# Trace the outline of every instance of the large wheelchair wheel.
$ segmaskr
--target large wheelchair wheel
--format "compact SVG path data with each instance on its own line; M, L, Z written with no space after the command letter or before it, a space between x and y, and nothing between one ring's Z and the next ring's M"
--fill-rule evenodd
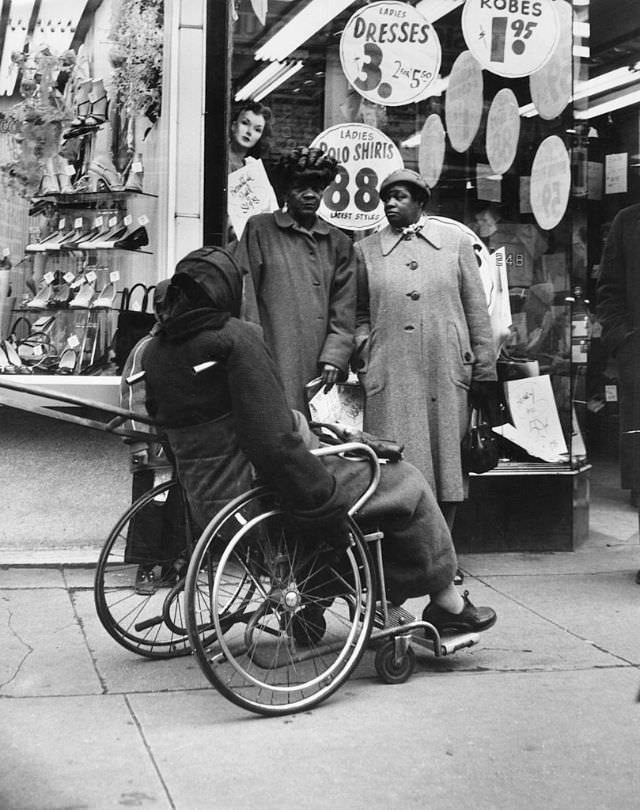
M366 546L356 525L352 523L352 546L340 556L329 545L308 539L293 529L274 492L263 487L246 493L220 512L203 533L192 556L185 586L189 640L205 675L221 694L241 707L265 715L282 715L313 707L334 693L354 670L368 643L375 609L375 589ZM205 635L213 626L215 639Z
M132 504L112 530L99 557L94 584L94 598L99 619L106 630L117 642L130 651L151 658L168 658L190 654L184 610L184 584L189 550L193 548L194 541L182 490L177 481L167 481L148 491ZM145 589L136 586L136 577L139 565L144 561L135 551L136 539L145 536L163 540L161 546L167 549L168 555L163 559L155 559L156 565L145 566L154 572L154 584Z

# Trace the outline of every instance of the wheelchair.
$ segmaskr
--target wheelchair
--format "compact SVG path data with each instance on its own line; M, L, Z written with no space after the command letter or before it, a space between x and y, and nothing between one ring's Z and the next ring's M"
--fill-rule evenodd
M380 460L370 446L352 441L312 451L319 456L334 454L371 464L371 484L349 510L350 543L346 551L338 555L331 545L309 540L293 526L275 491L260 486L237 498L220 511L203 532L190 559L185 585L186 623L189 643L207 680L224 696L244 709L271 717L311 709L337 691L355 669L367 648L376 647L375 666L380 678L388 683L402 683L410 677L415 665L414 643L427 648L438 657L478 643L478 634L471 633L441 638L435 626L415 618L404 609L387 605L382 564L382 532L363 533L356 521L357 513L376 490L380 477Z

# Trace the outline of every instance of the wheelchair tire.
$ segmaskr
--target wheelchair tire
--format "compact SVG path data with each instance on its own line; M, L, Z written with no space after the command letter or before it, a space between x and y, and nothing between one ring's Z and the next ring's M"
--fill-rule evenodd
M375 658L375 667L379 676L385 683L392 684L398 684L406 682L412 674L415 668L416 660L415 652L412 647L408 647L405 653L399 661L396 661L394 640L391 639L378 648Z
M373 622L375 603L375 591L368 551L357 526L352 523L352 546L338 559L330 546L307 543L304 537L294 534L274 492L262 486L247 493L224 508L204 531L191 558L186 581L187 624L192 648L207 679L220 693L237 705L262 715L283 715L314 707L334 693L354 670L367 646ZM202 613L202 572L207 558L217 559L206 615ZM203 643L199 627L212 620L217 636L214 644Z
M121 645L128 650L149 658L168 658L187 655L191 652L185 625L184 594L179 583L162 581L160 565L156 567L158 582L153 592L144 594L136 591L135 582L139 563L126 562L127 545L131 532L147 518L153 516L155 510L161 509L169 497L178 498L183 505L181 490L176 480L161 484L145 493L124 513L111 532L100 554L94 581L94 598L98 616L106 631ZM179 530L184 532L183 540L177 539L176 545L181 545L186 556L194 541L186 535L190 530L187 517ZM166 561L168 569L174 561Z

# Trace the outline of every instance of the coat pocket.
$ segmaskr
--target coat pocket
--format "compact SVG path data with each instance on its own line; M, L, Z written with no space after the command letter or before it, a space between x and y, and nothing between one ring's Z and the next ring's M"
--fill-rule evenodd
M473 366L476 360L476 358L471 346L467 329L463 330L460 325L454 322L448 322L448 340L451 374L452 379L455 384L464 388L468 388L471 382Z

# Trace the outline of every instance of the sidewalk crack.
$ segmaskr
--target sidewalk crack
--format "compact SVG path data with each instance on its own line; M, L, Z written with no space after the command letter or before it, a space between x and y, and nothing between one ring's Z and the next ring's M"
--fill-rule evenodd
M26 649L26 650L19 662L12 676L6 680L0 683L0 689L1 689L12 683L18 676L28 657L33 653L35 648L26 642L12 625L13 617L13 612L9 606L7 597L3 597L3 601L7 602L6 606L7 616L7 627L9 631Z
M176 806L171 795L167 784L161 772L158 764L151 748L144 732L141 724L130 702L128 695L125 694L123 697L132 719L137 729L143 744L146 750L152 765L156 772L171 808L175 810Z

